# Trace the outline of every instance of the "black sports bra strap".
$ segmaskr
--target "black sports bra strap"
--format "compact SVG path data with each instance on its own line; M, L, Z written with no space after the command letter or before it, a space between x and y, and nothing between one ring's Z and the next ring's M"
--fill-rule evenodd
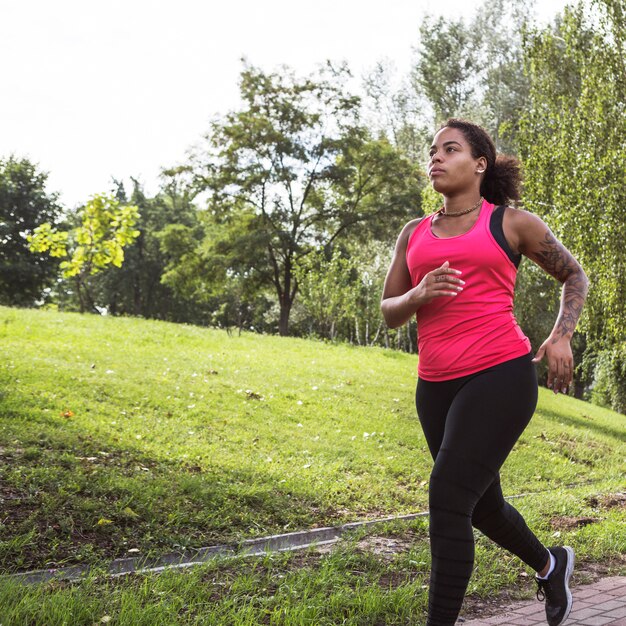
M509 245L504 235L503 228L503 219L506 206L501 205L495 208L494 209L490 218L490 230L496 241L507 255L516 268L519 267L521 260L521 254L514 254Z

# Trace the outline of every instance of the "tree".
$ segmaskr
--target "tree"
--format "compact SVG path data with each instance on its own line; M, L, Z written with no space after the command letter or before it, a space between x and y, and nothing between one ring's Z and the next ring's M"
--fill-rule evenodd
M434 117L433 121L435 125L448 118L461 114L467 109L476 88L474 77L479 71L480 63L476 53L476 37L474 32L466 26L463 20L449 20L443 17L427 16L420 27L420 44L418 49L419 55L413 71L413 78L416 91L424 94L432 106Z
M70 231L59 230L49 223L43 223L27 236L31 251L37 254L49 252L51 257L68 259L59 264L65 278L74 278L80 302L81 312L87 310L98 312L89 289L88 278L111 265L120 267L124 259L124 247L131 243L140 233L133 228L139 217L138 207L131 205L121 205L114 196L101 194L93 196L90 200L78 213L79 225Z
M474 33L488 33L488 36L481 37L472 42L477 62L475 78L479 103L478 109L473 117L487 128L494 140L497 151L515 155L517 151L516 138L520 119L528 104L529 94L529 80L524 71L524 33L532 27L532 10L534 2L527 0L488 0L479 7L471 23L470 30Z
M267 296L268 291L266 269L254 261L264 256L266 248L264 234L257 226L260 219L250 210L227 214L219 218L210 213L200 214L201 224L194 228L180 224L170 224L157 234L163 253L169 258L161 279L163 284L172 289L177 296L199 307L206 312L205 320L228 330L232 327L276 331L266 324L264 316L271 306Z
M120 268L111 265L90 280L91 289L94 299L114 315L131 315L182 322L201 323L206 321L206 311L191 300L185 300L161 280L171 259L162 248L159 233L172 224L199 229L198 212L193 202L195 192L191 184L190 173L183 167L164 171L161 176L161 187L154 197L147 196L138 180L131 177L132 190L128 199L123 183L115 181L118 189L116 195L121 204L129 203L138 207L140 215L134 227L141 234L124 249L124 263Z
M405 326L391 331L386 327L380 308L380 300L387 271L393 252L393 242L370 240L365 247L353 238L332 249L332 256L328 250L320 250L304 258L296 270L300 286L300 303L304 313L300 322L307 330L309 334L334 340L339 339L362 345L383 345L389 348L393 343L399 349L411 352L416 351L415 320L410 320Z
M523 71L523 34L532 24L531 12L533 3L526 0L490 0L480 5L469 25L462 20L428 17L421 25L417 60L413 69L413 86L418 98L423 96L430 106L435 127L449 117L468 117L484 126L494 138L498 151L516 153L515 139L520 116L526 105L528 97L528 80Z
M424 160L424 154L432 133L432 120L430 114L426 114L430 107L424 95L413 88L407 79L400 81L396 79L394 67L390 63L380 61L364 76L364 121L371 130L374 136L386 136L396 148L400 149L408 158L417 163Z
M44 288L50 285L56 274L56 264L45 254L31 254L26 236L43 223L57 224L61 215L61 208L58 203L57 195L46 191L47 174L39 171L36 165L26 159L18 159L13 156L0 160L0 302L10 305L29 306L34 304L42 298Z
M587 6L581 2L577 7L567 8L557 27L530 32L527 43L527 69L530 80L530 105L521 122L520 144L526 172L524 203L535 212L543 216L559 238L574 252L590 277L591 285L581 327L585 340L585 362L588 382L592 382L593 370L599 364L615 386L606 399L618 409L617 399L626 397L626 379L614 377L626 367L626 263L623 252L626 235L626 189L624 185L626 159L624 103L626 99L626 31L624 0L596 0Z
M228 225L229 243L222 241L224 250L235 251L246 258L247 265L228 268L243 278L253 275L259 286L273 286L279 305L279 333L288 334L290 312L298 290L298 281L294 271L300 259L316 247L327 246L357 226L366 234L397 227L419 207L419 190L423 183L415 167L384 138L373 139L359 122L360 99L348 93L345 86L349 73L346 67L334 68L329 64L314 77L300 79L286 66L279 72L267 73L247 65L241 73L240 87L244 108L214 122L207 138L207 150L195 159L198 186L208 194L209 235L222 225ZM205 279L211 281L211 268L206 268ZM255 247L247 248L252 238Z

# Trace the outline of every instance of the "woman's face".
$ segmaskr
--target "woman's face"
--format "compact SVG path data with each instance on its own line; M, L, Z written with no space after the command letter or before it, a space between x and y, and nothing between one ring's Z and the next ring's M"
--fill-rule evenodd
M443 127L435 136L430 151L430 157L427 168L428 176L435 190L445 195L452 195L464 192L471 191L474 186L479 190L483 172L486 168L487 162L485 157L480 157L476 160L472 155L471 148L464 135L458 128Z

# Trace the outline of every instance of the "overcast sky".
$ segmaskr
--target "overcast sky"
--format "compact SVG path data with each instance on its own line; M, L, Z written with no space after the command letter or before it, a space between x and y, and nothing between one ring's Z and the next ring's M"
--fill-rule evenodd
M345 60L357 77L383 58L394 62L400 74L409 71L421 19L426 13L471 17L479 4L465 0L385 0L319 0L305 3L294 0L181 0L166 2L158 0L0 0L0 157L28 157L49 173L49 190L59 192L66 207L86 201L90 195L111 189L111 176L126 179L130 174L144 182L148 194L156 192L159 169L183 162L187 148L201 137L213 116L238 106L237 82L243 55L253 64L269 71L286 62L300 74L309 72L326 59ZM539 0L538 17L545 22L564 7L567 0Z

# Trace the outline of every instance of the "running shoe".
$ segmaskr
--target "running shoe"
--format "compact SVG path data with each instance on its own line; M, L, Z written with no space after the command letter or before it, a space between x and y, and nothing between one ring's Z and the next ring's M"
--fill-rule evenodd
M567 618L571 610L573 601L571 592L569 588L569 583L574 567L574 550L570 547L552 547L548 549L556 559L554 570L546 580L535 579L538 585L537 600L544 601L548 626L561 626Z

